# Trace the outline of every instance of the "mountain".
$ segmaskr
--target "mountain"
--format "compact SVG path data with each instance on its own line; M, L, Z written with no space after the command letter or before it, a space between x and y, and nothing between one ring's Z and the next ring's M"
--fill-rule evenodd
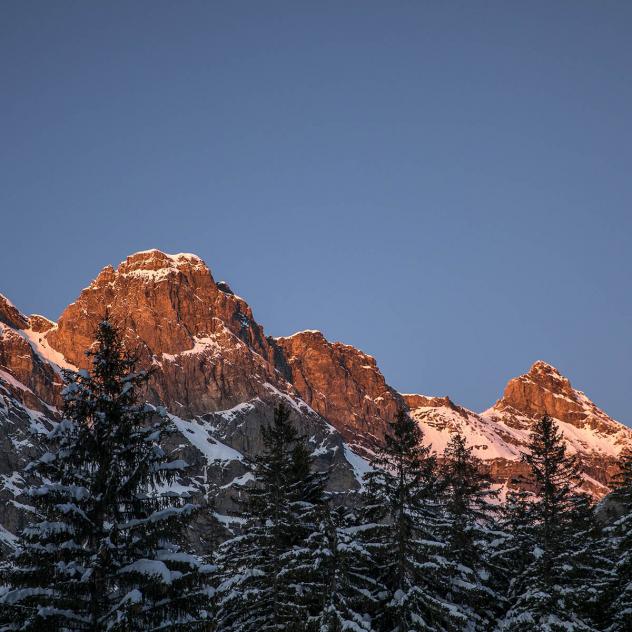
M64 311L57 324L39 315L26 316L0 294L0 500L4 508L0 538L10 544L13 532L28 520L28 508L21 494L25 484L20 470L40 449L40 437L60 418L62 370L88 368L89 361L85 354L98 321L107 314L122 330L127 346L137 352L141 366L153 369L147 397L150 402L166 406L179 431L168 446L191 465L188 479L181 482L197 499L215 501L215 518L230 529L234 507L231 486L248 478L247 459L257 454L262 445L261 426L271 421L275 405L282 400L290 406L295 423L311 443L318 468L331 470L330 488L336 493L357 489L369 455L400 408L408 409L436 450L441 451L454 431L463 432L500 485L521 474L520 449L524 449L532 421L546 413L557 419L570 447L583 463L586 488L598 497L606 493L621 449L632 445L632 431L609 417L548 363L536 362L526 374L509 381L502 398L480 415L455 404L449 398L399 393L388 385L374 358L346 344L328 341L319 331L303 331L287 337L267 337L245 300L236 295L225 282L216 282L204 261L192 254L169 255L154 249L131 255L115 269L107 265ZM199 524L195 534L203 547L205 524Z
M530 427L535 420L547 414L556 420L567 441L569 452L576 454L582 465L585 489L598 498L609 492L609 484L617 471L617 458L623 448L632 447L632 430L609 417L553 367L542 361L536 361L527 373L509 381L501 399L485 412L476 413L454 403L450 398L398 393L388 385L372 357L348 345L328 342L319 331L307 331L274 340L283 351L277 364L297 390L303 400L325 417L358 452L370 454L371 446L382 438L388 424L401 406L407 408L423 429L425 439L439 454L445 448L452 433L459 432L466 436L476 455L485 462L494 481L502 485L527 473L519 458L528 444Z
M529 440L530 428L535 420L547 414L555 419L566 441L569 452L577 455L583 470L584 488L598 498L608 493L610 484L617 471L617 457L623 449L632 447L632 431L626 426L614 420L601 410L580 391L573 388L567 378L561 375L557 369L542 361L536 361L527 373L509 381L501 398L489 409L479 414L456 405L447 398L431 398L415 395L404 396L413 417L422 425L427 440L439 451L444 448L452 432L459 431L466 436L476 455L486 463L494 480L501 483L526 474L526 468L519 460Z
M62 370L88 368L89 360L85 354L97 324L106 314L119 325L127 346L138 354L140 367L153 369L147 400L166 406L179 432L169 446L191 465L188 480L180 482L199 500L214 499L217 519L229 528L233 506L231 486L248 476L246 461L262 448L261 425L270 423L277 403L283 401L290 406L294 421L312 445L317 467L331 470L330 487L334 492L359 488L359 478L365 463L349 449L338 432L320 415L308 406L274 365L275 344L265 337L246 302L231 292L226 284L216 283L206 265L196 255L170 255L154 250L133 254L115 269L108 265L54 323L39 316L25 317L4 296L0 302L0 500L3 504L3 525L11 533L28 521L28 510L21 493L25 483L20 470L40 449L40 437L60 418ZM203 539L204 525L200 525L199 537Z

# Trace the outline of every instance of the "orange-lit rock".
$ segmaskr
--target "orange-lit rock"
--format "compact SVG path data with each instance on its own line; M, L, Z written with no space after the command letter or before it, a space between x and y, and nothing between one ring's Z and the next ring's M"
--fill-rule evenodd
M128 347L138 353L142 364L155 370L152 382L152 399L165 404L177 414L187 416L225 409L267 392L265 384L269 383L284 391L291 390L269 361L273 352L250 308L244 300L218 287L204 261L193 255L167 255L159 251L154 250L131 255L116 270L108 265L63 313L56 327L46 335L48 343L74 365L85 368L89 362L83 351L91 344L97 323L106 313L121 329Z
M584 468L586 488L597 496L603 495L616 470L617 456L624 447L632 445L632 431L610 418L550 365L537 361L526 374L510 380L501 399L491 408L478 414L453 402L450 398L397 393L386 381L372 357L346 344L329 342L320 332L306 331L286 337L267 339L247 303L224 282L216 283L204 262L193 254L168 255L153 249L131 255L116 268L108 265L63 313L56 325L42 316L25 316L0 295L0 372L0 427L6 430L0 461L17 464L11 450L27 444L34 413L55 416L50 407L61 407L61 368L70 367L86 368L90 362L83 351L90 346L97 323L107 313L122 330L128 348L137 352L142 366L153 369L148 400L166 405L169 411L181 418L182 434L174 448L184 450L197 473L209 471L206 438L221 441L232 449L251 457L261 449L261 426L270 421L274 403L289 396L298 423L313 443L321 467L334 466L334 488L341 489L357 486L341 442L367 449L381 441L389 423L401 408L407 409L423 430L425 440L440 454L454 432L462 432L495 481L502 484L526 473L519 456L526 447L532 422L546 413L558 421L570 451L576 453ZM244 468L233 462L213 468L220 488ZM231 495L229 485L223 503ZM338 432L324 423L324 417Z
M303 400L332 423L349 442L369 444L382 439L388 423L394 419L399 409L404 407L403 399L396 391L387 385L373 358L351 346L340 343L330 343L319 331L303 331L288 337L276 338L275 341L281 351L277 358L279 368L285 372L287 378L295 387Z

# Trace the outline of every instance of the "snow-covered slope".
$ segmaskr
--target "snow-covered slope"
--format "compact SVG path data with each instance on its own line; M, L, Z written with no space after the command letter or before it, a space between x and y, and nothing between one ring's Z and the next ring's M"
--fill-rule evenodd
M435 398L416 395L404 395L412 415L419 423L424 432L425 438L437 452L442 452L453 432L460 432L465 436L477 456L486 462L498 482L523 475L526 470L520 462L521 454L526 448L533 422L546 414L555 419L566 441L569 453L577 455L583 470L586 489L596 496L601 496L608 492L608 485L617 470L617 459L622 450L632 447L632 430L611 418L594 404L584 393L573 388L568 379L552 366L539 360L523 375L513 379L507 384L502 398L487 410L479 414L454 404L447 398Z
M466 437L469 445L474 448L474 454L480 459L501 459L514 460L519 458L516 434L499 421L487 420L472 411L456 405L448 397L429 397L413 394L403 394L404 398L410 409L411 416L418 421L424 435L424 442L432 445L434 451L441 454L447 445L452 434L459 433Z

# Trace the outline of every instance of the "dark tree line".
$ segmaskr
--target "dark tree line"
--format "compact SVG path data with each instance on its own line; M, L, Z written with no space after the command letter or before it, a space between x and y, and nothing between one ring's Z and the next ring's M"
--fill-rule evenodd
M106 320L99 325L90 371L66 374L64 418L49 435L49 450L27 468L35 483L28 492L37 516L21 535L19 549L2 567L0 630L118 631L196 629L223 632L298 631L302 632L512 631L516 632L632 631L632 455L623 455L614 498L620 515L606 525L599 524L589 498L580 491L580 472L554 421L546 417L533 425L528 449L522 457L530 472L527 490L509 489L501 499L463 436L455 433L439 459L424 442L420 426L402 411L392 423L359 492L344 499L326 491L327 473L315 473L306 440L298 434L287 407L279 404L272 425L263 429L264 451L250 463L254 481L238 490L242 513L239 532L216 549L210 564L201 562L186 546L186 528L200 508L168 486L187 468L183 461L169 459L161 447L163 437L174 430L163 411L141 403L148 373L136 371L134 358L125 351L116 328Z

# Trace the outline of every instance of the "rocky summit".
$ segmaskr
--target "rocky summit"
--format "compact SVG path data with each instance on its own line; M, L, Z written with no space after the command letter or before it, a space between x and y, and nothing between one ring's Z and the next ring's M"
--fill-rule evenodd
M509 485L524 472L520 460L533 421L546 414L556 419L569 447L582 463L585 488L598 498L608 492L620 451L632 445L632 430L610 418L553 367L538 360L527 373L509 381L500 400L483 413L473 412L444 397L399 393L387 383L374 358L349 345L328 341L320 331L305 331L279 338L267 337L248 304L224 282L216 282L204 261L192 254L169 255L154 249L131 255L116 268L107 265L54 323L41 315L26 316L0 294L0 501L3 505L0 539L9 546L17 529L27 521L29 509L22 496L25 483L21 468L40 451L40 438L61 418L63 370L88 368L90 359L84 353L91 345L96 325L106 314L122 330L127 347L137 353L142 367L153 369L147 400L165 406L179 431L169 446L190 464L188 479L180 482L197 498L214 501L216 519L229 531L235 518L231 487L248 479L248 459L256 455L262 446L261 427L271 421L274 408L280 400L290 405L293 419L312 446L317 468L331 470L330 490L343 494L359 488L369 455L399 410L408 410L424 432L424 439L440 454L454 431L463 433L498 485Z

